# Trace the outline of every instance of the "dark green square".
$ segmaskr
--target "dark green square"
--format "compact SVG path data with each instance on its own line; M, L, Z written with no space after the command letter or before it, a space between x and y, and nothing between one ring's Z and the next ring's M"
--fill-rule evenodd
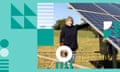
M38 46L53 46L54 42L54 30L52 29L39 29L37 32L38 36L37 34L38 38L37 37L38 40Z

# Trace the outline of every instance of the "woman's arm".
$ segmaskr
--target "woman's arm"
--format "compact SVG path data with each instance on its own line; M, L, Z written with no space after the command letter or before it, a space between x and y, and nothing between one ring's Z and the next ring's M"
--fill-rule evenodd
M81 29L81 25L75 25L75 26L77 30Z

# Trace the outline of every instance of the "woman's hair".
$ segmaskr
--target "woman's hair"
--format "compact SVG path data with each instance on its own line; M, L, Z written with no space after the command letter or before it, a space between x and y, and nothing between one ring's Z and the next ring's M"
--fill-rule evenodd
M73 18L70 16L68 16L65 20L66 23L70 18L72 21L73 24Z

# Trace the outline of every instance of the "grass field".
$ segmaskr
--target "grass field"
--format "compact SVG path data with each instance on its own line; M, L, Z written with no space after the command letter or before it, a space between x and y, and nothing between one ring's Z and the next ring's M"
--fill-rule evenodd
M79 44L78 48L75 61L75 64L77 64L92 68L96 68L95 67L91 62L92 61L103 60L103 55L99 54L101 53L96 53L94 52L99 51L99 41L97 37L96 39L94 35L91 31L79 30L78 33L78 46ZM49 57L54 58L56 58L55 53L56 50L59 46L59 41L60 31L54 31L54 46L50 47L51 46L39 46L38 49L38 54ZM51 65L52 63L52 61L38 58L38 68L49 68L49 66L52 66L51 68L55 68L55 64L53 61L53 65ZM119 61L120 60L120 56L118 56Z

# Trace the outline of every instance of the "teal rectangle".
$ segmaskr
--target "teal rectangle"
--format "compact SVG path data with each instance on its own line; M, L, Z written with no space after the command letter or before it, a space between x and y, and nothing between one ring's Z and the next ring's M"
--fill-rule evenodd
M10 63L0 63L0 65L8 65Z
M8 62L10 60L6 59L0 59L0 63L2 61L7 61Z
M0 70L0 72L10 72L7 70Z
M53 46L54 42L54 30L52 29L39 29L37 33L38 38L37 36L38 42L38 46Z
M10 68L7 66L0 66L0 68Z

